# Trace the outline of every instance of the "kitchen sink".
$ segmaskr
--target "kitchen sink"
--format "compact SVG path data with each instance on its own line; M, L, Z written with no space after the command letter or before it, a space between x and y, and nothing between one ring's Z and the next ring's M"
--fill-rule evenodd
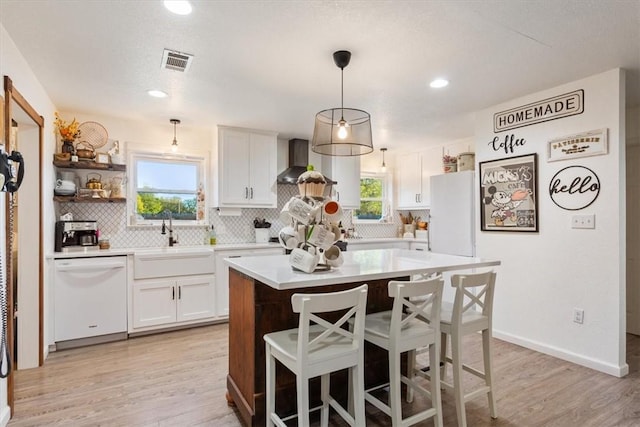
M207 274L215 273L215 261L213 248L204 246L180 247L175 247L151 248L146 248L134 251L134 279L188 275Z
M199 254L204 253L211 253L215 249L209 246L200 245L198 246L177 246L169 247L149 248L145 248L135 249L134 252L135 255L164 254L180 254L195 253Z

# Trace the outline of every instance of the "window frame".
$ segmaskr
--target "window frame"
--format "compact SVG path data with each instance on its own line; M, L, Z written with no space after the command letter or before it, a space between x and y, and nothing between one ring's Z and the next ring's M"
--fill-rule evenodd
M375 172L368 172L364 171L360 173L359 183L359 187L362 179L369 178L374 178L382 180L382 195L380 199L376 198L362 198L361 193L359 201L380 201L382 204L382 215L380 219L360 219L357 215L357 209L352 209L352 224L381 224L382 218L384 218L385 202L388 204L390 185L390 178L387 173Z
M127 221L127 227L136 227L161 226L163 220L159 219L147 219L139 218L137 214L137 179L138 175L137 162L141 160L156 161L179 164L195 164L198 185L202 187L205 193L204 208L204 216L201 220L196 219L192 220L172 219L173 226L190 226L208 224L207 191L208 156L203 153L184 154L166 153L155 152L142 149L131 149L128 154L128 163L130 177L128 185L127 210L130 214Z

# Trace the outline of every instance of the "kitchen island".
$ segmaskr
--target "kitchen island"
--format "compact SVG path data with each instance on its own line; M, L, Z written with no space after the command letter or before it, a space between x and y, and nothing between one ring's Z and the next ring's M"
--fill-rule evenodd
M230 307L229 320L229 372L227 378L227 399L237 406L243 425L265 425L265 352L263 338L265 333L297 327L298 316L293 313L291 306L291 294L299 293L333 292L352 288L364 283L368 283L367 313L390 310L394 301L388 297L387 286L389 280L408 280L415 274L466 270L499 265L501 261L397 249L380 249L344 252L344 263L340 268L309 274L292 270L287 255L254 257L228 258ZM387 352L368 344L365 349L365 387L386 381L388 373ZM277 369L277 413L296 412L295 376L280 365ZM339 396L346 396L346 371L332 375L331 390ZM312 381L310 387L310 408L319 404L319 381Z

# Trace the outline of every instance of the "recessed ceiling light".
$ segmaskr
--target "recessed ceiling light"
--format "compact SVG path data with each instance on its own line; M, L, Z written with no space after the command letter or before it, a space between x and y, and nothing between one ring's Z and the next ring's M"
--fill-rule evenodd
M448 80L440 78L439 78L432 81L431 80L430 87L433 88L441 88L445 87L449 84Z
M147 92L150 96L158 98L164 98L168 96L167 93L164 92L159 90L150 90Z
M192 7L189 1L183 0L165 0L164 5L168 10L176 14L183 15L189 15L192 11Z

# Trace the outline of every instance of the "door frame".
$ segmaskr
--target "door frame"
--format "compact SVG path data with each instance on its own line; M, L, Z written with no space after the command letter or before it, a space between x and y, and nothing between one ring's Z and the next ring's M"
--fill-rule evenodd
M10 152L15 147L11 147L11 126L13 102L29 116L39 128L38 137L38 181L39 185L38 194L38 204L39 208L38 217L39 235L43 236L43 203L41 193L41 188L43 169L43 150L44 120L15 87L10 77L5 75L4 80L5 98L4 119L4 131L5 151ZM9 193L5 193L5 234L7 245L7 250L5 255L6 277L5 283L0 285L6 286L7 302L7 344L11 361L15 353L13 321L14 317L14 303L15 297L13 293L14 270L11 249L8 244L13 231L8 220L11 200ZM44 363L44 295L43 288L44 282L42 261L44 257L42 238L40 240L38 250L38 288L39 322L38 353L39 367ZM14 408L14 374L12 369L7 379L7 394L8 406ZM36 168L31 166L32 171ZM11 414L15 413L12 409Z

